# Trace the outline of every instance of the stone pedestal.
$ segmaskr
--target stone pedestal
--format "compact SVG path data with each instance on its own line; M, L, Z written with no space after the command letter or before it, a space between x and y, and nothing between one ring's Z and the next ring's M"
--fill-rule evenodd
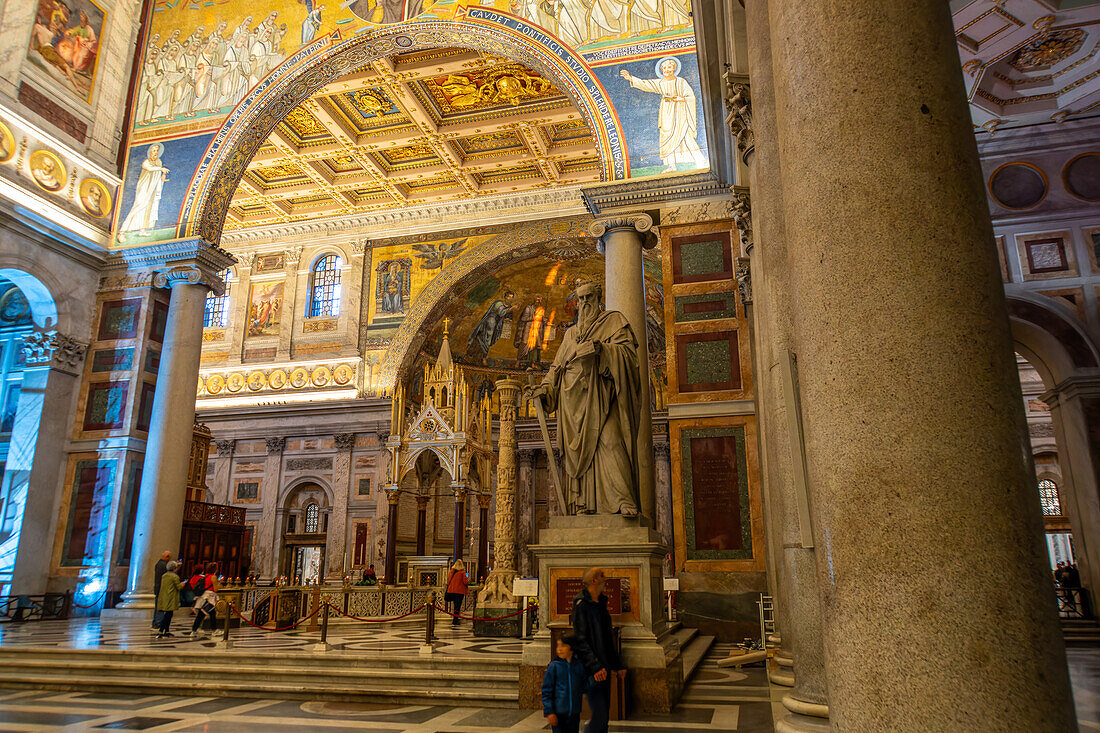
M678 642L673 637L663 613L662 565L667 549L653 529L618 515L582 515L550 518L549 528L539 532L539 543L530 547L536 558L539 581L539 632L524 648L520 679L520 704L526 707L538 707L538 684L549 660L552 629L570 629L569 615L574 597L580 592L580 577L590 567L601 567L609 578L608 591L611 610L622 610L612 616L614 626L620 629L622 660L630 671L628 678L633 710L644 713L668 712L679 698L683 687L683 665Z

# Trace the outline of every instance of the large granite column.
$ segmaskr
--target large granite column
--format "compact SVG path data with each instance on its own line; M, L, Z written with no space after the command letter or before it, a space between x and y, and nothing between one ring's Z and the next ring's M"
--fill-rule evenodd
M387 527L387 534L385 552L384 577L386 584L393 585L397 583L396 563L398 510L400 495L400 491L397 486L384 488L388 504Z
M517 513L517 536L516 540L517 568L518 574L523 577L531 577L531 558L528 548L532 540L532 525L534 506L532 479L532 469L535 452L531 449L524 449L517 452L518 464L516 509ZM548 497L548 501L557 501L551 497Z
M479 536L475 582L480 582L488 574L488 559L489 511L491 503L492 495L488 493L477 494L479 510Z
M56 535L61 496L60 475L64 470L64 447L71 424L74 397L79 389L79 376L88 345L55 331L32 333L25 338L22 347L26 362L3 478L5 485L0 497L8 496L8 504L20 517L10 517L12 533L18 532L10 595L39 594L47 591L51 560L50 553L43 551L43 541ZM104 565L94 571L101 574L99 580L105 582L108 558L102 558ZM79 602L87 604L100 595L102 588Z
M455 502L452 542L453 550L452 560L463 559L465 544L466 512L466 502L469 490L463 486L454 486L452 489Z
M257 557L253 559L266 577L283 575L283 569L280 564L284 515L278 501L282 477L283 453L286 443L286 437L274 436L265 439L266 454L264 464L264 473L260 491L261 515L257 530L256 548Z
M1019 381L970 115L948 4L908 2L805 3L801 0L770 0L770 13L788 257L810 506L820 587L830 718L835 729L857 731L1073 731L1077 728L1026 439Z
M516 601L512 593L512 584L516 575L515 554L515 514L516 442L515 425L517 400L524 385L517 379L505 378L496 381L495 386L499 402L498 445L498 463L494 544L495 556L493 567L479 596L477 604L479 608L509 609L515 607Z
M164 549L179 550L201 352L203 314L207 290L225 287L218 273L233 260L220 250L209 250L213 256L198 255L203 264L180 264L159 272L154 277L154 286L171 288L168 315L149 428L136 516L127 591L120 607L126 609L154 608L153 585L155 564Z
M649 526L655 526L655 505L652 445L652 415L650 393L650 371L648 347L642 250L656 246L656 238L652 231L653 223L651 217L643 212L602 218L591 222L588 233L599 241L599 248L605 257L605 271L604 292L606 309L621 312L629 323L638 342L639 375L641 388L640 421L636 442L639 474L639 513L648 518Z
M748 89L733 88L740 112L730 117L749 166L752 197L740 195L736 203L741 238L753 261L752 297L759 365L757 390L765 460L768 548L774 554L776 599L782 645L773 658L779 668L770 670L772 681L793 686L781 700L791 714L775 722L780 731L827 729L828 706L816 556L809 523L809 499L802 453L796 384L791 365L794 313L790 293L783 187L787 170L782 166L776 133L776 114L771 41L767 4L758 0L746 6L752 86L750 103Z
M665 576L671 576L675 573L673 556L674 548L672 510L670 445L666 443L654 443L655 501L656 529L661 538L661 542L670 550L663 564L663 571Z
M351 489L352 455L356 441L355 433L334 434L334 444L337 452L333 460L333 492L334 496L327 536L327 548L326 577L341 580L349 571L351 563L347 556L348 548L348 506Z
M217 454L214 465L214 471L210 482L212 499L213 503L232 504L235 500L230 487L230 480L232 469L232 459L235 447L235 440L229 439L219 439L214 441Z
M421 556L425 555L426 547L426 526L427 508L431 497L425 494L417 494L415 498L416 502L417 515L416 520L416 555Z

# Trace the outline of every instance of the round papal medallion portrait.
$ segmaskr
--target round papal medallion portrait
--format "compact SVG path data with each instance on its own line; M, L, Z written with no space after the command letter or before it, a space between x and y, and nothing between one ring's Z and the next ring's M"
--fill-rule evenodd
M64 166L59 158L50 151L39 149L32 154L29 161L29 168L32 178L39 187L48 192L57 192L62 188L66 180L67 174Z
M300 367L292 371L290 378L290 383L293 388L303 388L309 381L309 373L305 368Z
M320 387L328 384L332 376L331 370L326 366L318 366L312 371L311 380L315 386Z
M225 388L225 380L220 374L215 374L208 377L206 381L206 389L211 394L218 394Z
M333 369L333 378L336 383L340 385L348 384L354 377L354 370L349 364L340 364Z
M258 391L264 388L267 383L267 379L263 372L259 371L252 371L247 378L247 385L249 390L254 391Z
M234 373L227 376L226 385L228 391L235 393L240 391L246 385L246 379L244 375L239 373Z
M105 218L111 213L112 205L111 195L103 183L95 179L85 179L79 186L79 197L81 205L87 213L96 218Z
M268 377L268 384L273 389L280 389L284 387L288 380L288 376L285 370L281 369L276 369L271 371Z
M14 137L5 123L0 122L0 163L5 163L9 161L13 158L15 151L15 144Z

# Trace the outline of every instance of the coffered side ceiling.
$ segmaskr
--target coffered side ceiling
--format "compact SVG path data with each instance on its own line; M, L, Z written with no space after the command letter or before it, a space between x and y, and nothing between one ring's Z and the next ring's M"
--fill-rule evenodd
M321 89L280 123L251 162L234 196L225 229L298 221L443 201L581 184L600 180L600 166L594 135L567 96L538 73L512 60L463 49L433 49L376 60L365 68Z
M956 36L976 129L992 132L1010 126L1028 125L1094 115L1100 112L1100 2L1059 2L1052 0L974 0L959 7L953 2Z

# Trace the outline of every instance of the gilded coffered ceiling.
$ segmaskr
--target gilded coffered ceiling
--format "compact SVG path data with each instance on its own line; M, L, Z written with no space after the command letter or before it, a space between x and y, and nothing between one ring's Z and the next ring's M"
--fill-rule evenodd
M1100 111L1100 2L1041 0L973 0L952 3L956 34L975 127L987 131L1093 115Z
M463 49L434 49L373 61L369 66L321 89L280 123L251 162L234 196L226 226L227 230L514 192L600 181L600 165L592 132L566 95L538 73L514 61Z

